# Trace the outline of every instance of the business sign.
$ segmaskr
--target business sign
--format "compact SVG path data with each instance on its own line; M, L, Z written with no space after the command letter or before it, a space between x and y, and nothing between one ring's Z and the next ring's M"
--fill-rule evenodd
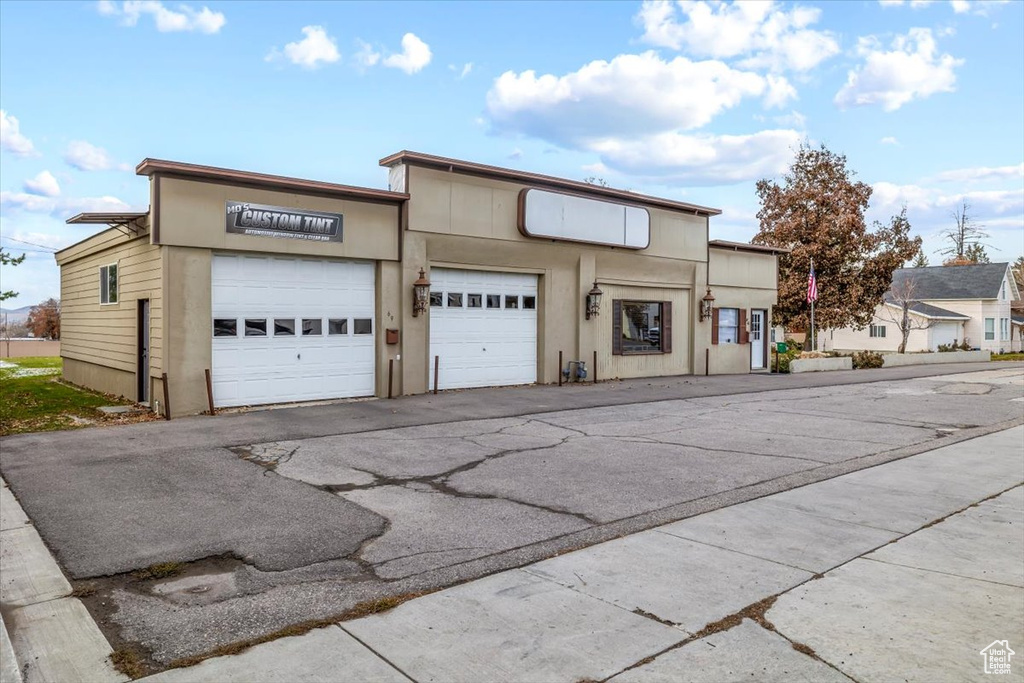
M338 214L271 206L232 201L226 201L226 228L228 233L242 234L252 236L299 239L314 241L343 241L343 214Z
M519 229L522 234L531 237L578 242L636 249L646 249L650 242L650 214L644 207L636 206L527 187L519 193Z

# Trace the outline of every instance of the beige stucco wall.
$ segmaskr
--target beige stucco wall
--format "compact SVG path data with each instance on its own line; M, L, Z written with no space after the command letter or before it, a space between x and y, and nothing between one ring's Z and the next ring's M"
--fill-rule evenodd
M711 248L709 252L709 285L715 298L714 307L744 309L747 315L739 322L749 333L750 327L750 309L766 310L763 335L770 346L770 325L772 308L777 300L777 258L771 254ZM710 344L710 325L709 330L706 337L707 359L709 374L741 374L751 372L751 344ZM770 364L770 348L766 347L765 356L765 365ZM705 295L701 290L698 299Z
M152 396L153 378L159 377L164 368L163 275L160 247L151 245L147 233L133 238L115 229L110 229L57 254L61 270L62 336L61 352L69 381L133 399L139 398L136 387L138 331L138 300L150 299L150 391ZM99 268L114 263L118 263L118 302L110 304L100 304ZM114 372L103 372L104 367Z
M710 324L696 322L693 312L694 291L702 291L706 280L707 217L651 208L651 245L645 250L634 250L533 238L522 235L517 228L518 194L526 185L410 166L408 170L408 229L405 233L403 275L400 294L407 307L402 311L403 345L402 377L405 394L428 391L432 364L429 348L429 314L420 318L411 317L411 290L420 268L441 267L531 273L538 275L538 382L557 383L559 375L558 356L561 350L564 361L580 359L591 368L597 350L599 379L694 373L694 347L710 336ZM613 297L673 301L673 353L662 356L613 357L611 351L611 301ZM601 316L589 321L584 319L584 301L595 280L605 293Z
M322 257L397 260L399 207L393 204L381 204L251 188L214 183L163 177L153 181L160 183L158 238L160 243L171 246L200 247L217 250L261 252ZM317 242L297 239L258 237L226 232L226 203L230 200L343 214L343 242Z

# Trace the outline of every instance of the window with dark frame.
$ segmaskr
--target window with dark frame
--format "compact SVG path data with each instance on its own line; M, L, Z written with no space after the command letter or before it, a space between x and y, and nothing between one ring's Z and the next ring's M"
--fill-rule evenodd
M886 338L886 326L882 325L870 324L869 329L869 338Z
M237 319L233 318L214 318L213 323L213 337L237 337Z
M100 267L100 304L106 304L118 303L118 265L116 263Z
M662 318L662 302L653 302L621 301L621 354L662 352L661 322Z
M248 337L255 336L267 336L267 319L254 319L246 318L245 321L244 336Z

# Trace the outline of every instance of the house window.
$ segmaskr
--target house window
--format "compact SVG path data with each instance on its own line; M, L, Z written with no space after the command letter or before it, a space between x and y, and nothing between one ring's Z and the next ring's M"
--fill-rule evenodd
M1005 280L1002 284L1001 295L1001 299L1006 301L1007 297L1007 284Z
M886 338L886 325L881 325L871 324L869 328L869 337L874 338Z
M100 303L105 304L116 303L118 300L118 266L116 263L100 267Z
M1000 318L1000 341L1009 341L1009 324L1010 320L1007 318Z
M662 352L661 333L662 303L658 302L642 302L622 301L621 306L621 350L623 354L633 353Z
M995 340L995 318L985 318L985 340L990 341Z
M734 344L739 343L739 309L733 308L720 308L718 311L718 344Z

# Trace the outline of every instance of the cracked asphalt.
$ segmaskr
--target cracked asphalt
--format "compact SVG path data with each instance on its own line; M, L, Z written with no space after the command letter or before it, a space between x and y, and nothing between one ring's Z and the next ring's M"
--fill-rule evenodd
M864 372L865 383L851 383L852 372L808 379L751 377L748 384L773 389L713 395L736 378L677 378L657 386L664 399L650 401L618 383L581 393L546 387L511 391L503 416L462 410L485 393L407 399L311 408L304 438L301 409L179 421L120 429L4 440L0 469L70 578L99 589L86 603L113 643L134 643L158 665L305 621L332 617L364 600L436 589L721 507L821 480L1024 422L1024 373L1019 365L1003 364L967 374L908 371L883 375ZM435 424L381 428L388 420L340 421L390 408L401 425L400 410L418 400L449 408ZM286 439L262 439L268 428L249 430L253 441L237 440L238 422L279 421L287 413ZM181 575L159 580L135 580L129 571L168 561L190 563ZM334 410L336 429L326 435L323 416Z

